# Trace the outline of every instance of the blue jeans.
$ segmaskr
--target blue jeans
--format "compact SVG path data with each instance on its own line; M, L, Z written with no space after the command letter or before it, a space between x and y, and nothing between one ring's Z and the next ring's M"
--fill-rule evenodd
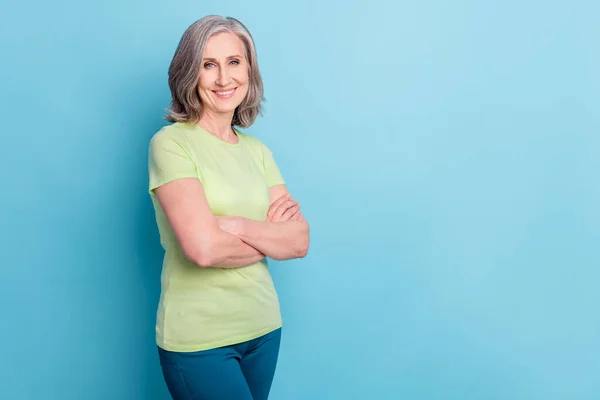
M167 387L174 400L264 400L268 399L278 358L281 335L281 328L255 339L234 345L196 352L173 352L158 348L160 362Z

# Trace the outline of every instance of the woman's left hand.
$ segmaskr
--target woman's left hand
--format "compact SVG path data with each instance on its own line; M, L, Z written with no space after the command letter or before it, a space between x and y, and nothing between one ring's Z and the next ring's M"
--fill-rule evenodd
M300 216L300 206L296 200L293 200L289 194L285 194L273 202L270 207L267 213L267 221L272 222L283 222L291 220L298 220Z

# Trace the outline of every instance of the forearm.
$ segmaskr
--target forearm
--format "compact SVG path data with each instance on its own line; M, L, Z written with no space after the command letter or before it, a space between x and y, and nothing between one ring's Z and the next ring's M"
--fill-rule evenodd
M211 236L210 244L204 249L202 258L196 261L199 265L204 267L227 268L236 268L250 265L265 258L264 254L250 245L246 243L236 236L224 231L220 230Z
M307 254L309 245L309 227L307 222L303 219L299 221L274 222L266 221L259 221L247 219L242 219L242 223L238 225L239 228L233 234L263 254L277 260L284 260L303 257Z

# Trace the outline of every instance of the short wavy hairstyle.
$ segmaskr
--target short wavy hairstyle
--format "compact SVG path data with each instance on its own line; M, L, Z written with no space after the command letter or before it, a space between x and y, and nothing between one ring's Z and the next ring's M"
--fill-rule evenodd
M198 82L205 48L209 38L218 33L229 32L237 35L242 41L245 47L246 58L249 66L249 85L248 92L241 104L236 108L232 121L232 126L238 126L244 128L250 127L262 112L262 103L264 99L263 81L258 67L256 51L253 38L247 28L238 20L232 17L209 15L198 20L188 27L181 38L170 65L168 72L168 81L172 99L165 119L171 122L197 123L203 113L203 106L198 91Z

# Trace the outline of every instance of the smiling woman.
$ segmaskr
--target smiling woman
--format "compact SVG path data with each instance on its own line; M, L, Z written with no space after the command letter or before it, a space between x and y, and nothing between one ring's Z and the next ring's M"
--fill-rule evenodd
M207 43L199 81L198 90L202 103L206 105L206 112L228 112L235 109L247 95L249 83L248 64L244 55L244 46L242 42L234 33L225 32L214 35Z
M199 121L206 107L215 106L213 94L234 90L235 96L229 104L220 104L226 108L215 109L226 112L234 111L231 124L245 128L253 124L260 111L263 98L263 84L256 56L255 46L251 35L244 25L234 18L224 18L216 16L208 16L191 25L183 35L169 70L169 83L172 93L172 105L167 119L172 122L182 122ZM209 116L209 120L215 116Z
M309 246L309 227L297 202L291 198L271 151L258 138L242 133L238 128L250 127L260 113L263 96L263 87L252 36L237 19L209 15L191 25L183 35L169 69L169 79L172 101L167 117L172 124L163 128L151 138L149 153L149 191L155 210L162 245L165 251L156 329L158 349L165 381L173 399L267 399L277 363L282 323L277 294L268 269L267 257L282 260L305 257Z

